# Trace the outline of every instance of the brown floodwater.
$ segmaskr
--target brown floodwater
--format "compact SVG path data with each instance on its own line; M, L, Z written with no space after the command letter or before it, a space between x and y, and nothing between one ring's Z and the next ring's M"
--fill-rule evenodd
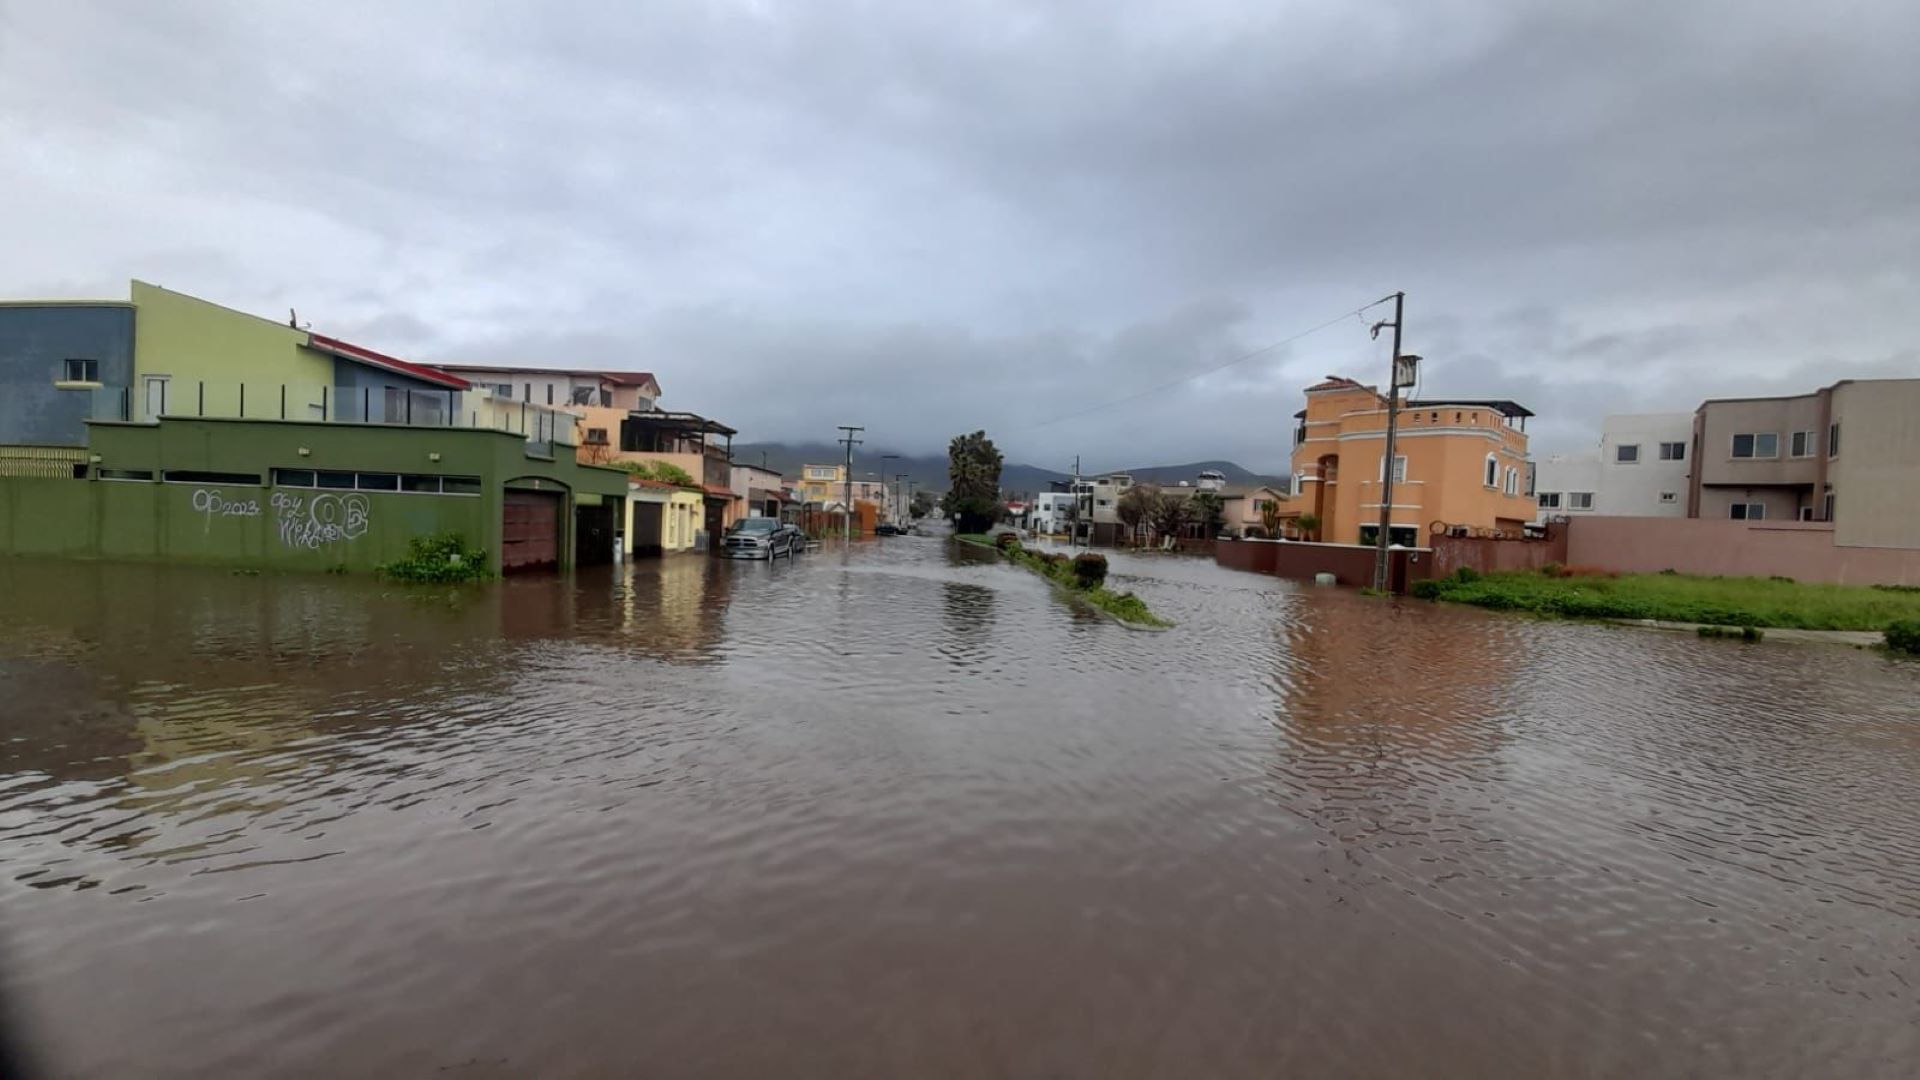
M701 1077L1910 1076L1920 1072L1920 665L1844 648L1729 643L1363 598L1171 558L1116 558L1116 577L1181 625L1166 634L1133 633L1070 608L1035 577L935 540L899 537L767 566L681 557L448 594L325 576L246 576L208 569L0 561L0 952L11 1011L49 1076L697 1076Z

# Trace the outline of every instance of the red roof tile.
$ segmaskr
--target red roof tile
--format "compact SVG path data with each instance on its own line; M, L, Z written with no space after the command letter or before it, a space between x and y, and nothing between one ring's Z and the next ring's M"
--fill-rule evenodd
M452 389L465 390L472 388L470 383L438 368L399 359L337 339L315 333L308 336L313 347L348 360L406 375Z

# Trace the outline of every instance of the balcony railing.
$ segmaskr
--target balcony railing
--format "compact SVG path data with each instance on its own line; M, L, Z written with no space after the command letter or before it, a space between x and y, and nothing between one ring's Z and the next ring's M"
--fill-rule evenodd
M521 435L529 442L529 452L550 453L553 446L575 446L575 416L561 409L499 398L486 390L433 390L386 387L340 387L316 384L171 379L146 381L141 388L111 387L92 390L89 418L96 421L151 422L164 418L247 419L495 430Z

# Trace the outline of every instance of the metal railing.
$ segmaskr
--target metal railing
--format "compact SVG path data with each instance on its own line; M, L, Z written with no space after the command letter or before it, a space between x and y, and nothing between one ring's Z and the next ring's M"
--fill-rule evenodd
M50 446L0 445L0 477L28 477L65 479L86 476L88 452L85 448Z
M149 422L170 418L248 419L496 430L521 435L529 442L529 452L552 453L552 446L576 446L575 415L560 409L501 398L482 388L465 391L216 380L149 379L139 387L107 387L91 391L89 418L96 421Z

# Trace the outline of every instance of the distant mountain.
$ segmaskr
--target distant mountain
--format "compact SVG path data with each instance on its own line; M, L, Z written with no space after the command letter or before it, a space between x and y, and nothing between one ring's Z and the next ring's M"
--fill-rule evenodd
M736 443L732 449L735 462L765 466L779 471L787 479L798 479L805 464L839 464L845 461L845 447L834 443ZM856 447L853 470L855 479L880 478L884 470L888 481L901 472L910 476L916 488L940 493L948 487L946 455L899 455L892 461L881 460L887 450ZM1136 481L1173 485L1183 480L1192 481L1201 471L1216 470L1226 474L1229 484L1254 484L1273 480L1226 461L1212 460L1185 464L1150 466L1126 470ZM1010 463L1003 466L1001 484L1004 493L1029 495L1049 489L1050 482L1070 480L1070 474L1024 464Z

